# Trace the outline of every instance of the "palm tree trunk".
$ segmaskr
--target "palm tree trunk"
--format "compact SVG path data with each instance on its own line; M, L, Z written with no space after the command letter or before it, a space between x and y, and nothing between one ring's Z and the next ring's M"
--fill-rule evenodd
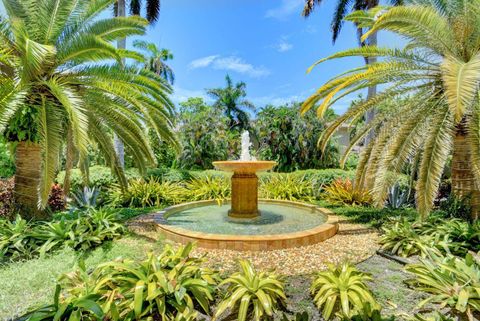
M24 217L36 219L46 218L46 212L38 209L38 187L40 182L41 170L41 148L38 144L27 142L19 142L16 149L15 159L16 171L14 182L14 195L16 207Z
M365 123L367 124L371 122L375 116L376 112L375 109L369 109L365 115ZM372 86L368 88L367 99L368 100L372 98L376 95L377 91L377 87L376 86ZM369 38L369 42L368 44L372 46L376 46L377 44L377 33L373 33ZM369 142L374 139L374 132L370 131L365 140L365 145L368 145ZM367 65L372 64L377 62L377 58L375 57L369 57L365 59Z
M470 197L471 215L472 220L478 219L480 212L480 189L471 167L471 159L470 146L467 140L467 131L465 127L465 123L461 122L457 127L457 130L454 139L454 150L452 160L452 191L454 195L461 198L466 197Z
M120 138L114 133L114 145L116 153L118 157L120 165L123 169L125 164L124 159L124 145ZM118 17L122 17L126 16L126 0L117 0L117 15ZM122 38L117 40L117 48L122 49L126 49L126 38Z

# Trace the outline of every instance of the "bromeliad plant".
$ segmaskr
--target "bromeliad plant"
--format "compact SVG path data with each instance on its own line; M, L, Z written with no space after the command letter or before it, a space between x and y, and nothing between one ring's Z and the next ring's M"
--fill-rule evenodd
M217 277L215 272L202 266L204 260L189 256L193 246L190 244L175 251L171 247L167 247L158 257L150 253L147 259L141 262L127 260L108 262L97 266L90 274L81 262L79 268L74 272L63 275L58 282L63 295L58 297L58 291L53 305L41 308L31 313L28 320L105 320L122 321L144 320L191 321L196 319L198 306L205 313L209 313L209 305L212 300ZM75 313L76 319L71 318L71 313Z
M372 198L370 193L362 187L355 186L351 180L347 179L343 180L341 179L337 179L324 189L324 199L333 204L345 205L358 206L370 205L372 202Z
M349 319L355 317L367 320L376 314L381 308L374 298L365 282L373 280L369 275L358 270L347 262L337 266L330 265L327 271L319 272L310 289L317 307L322 310L323 319L330 320L335 314L342 319Z
M17 215L16 219L12 221L0 219L0 262L7 259L12 260L30 258L36 254L41 243L38 239L31 236L36 224L28 222Z
M219 284L228 286L225 297L218 306L213 320L217 320L227 309L237 314L235 320L242 321L249 320L260 321L267 317L272 317L275 311L280 307L284 306L284 300L286 300L283 281L275 273L260 272L256 272L251 263L242 259L239 263L241 271L235 273Z
M475 218L479 209L480 153L480 102L479 98L480 82L480 27L480 0L414 0L412 5L392 7L377 7L368 11L355 12L345 18L356 23L359 28L369 29L362 38L362 42L384 30L392 32L407 40L404 48L386 48L368 44L359 48L353 48L332 55L319 61L315 65L330 60L354 56L369 59L378 58L376 62L343 72L326 83L313 95L303 103L302 113L316 106L318 115L323 116L328 108L344 96L369 87L381 85L384 89L373 97L354 106L334 121L323 135L320 146L324 149L329 139L341 125L363 117L384 102L409 97L407 102L377 112L375 116L353 139L347 153L366 137L373 137L365 148L358 165L355 182L372 191L375 205L383 207L389 186L387 172L400 172L403 166L412 160L412 155L418 155L419 164L416 176L416 205L421 215L425 216L430 212L439 187L443 170L452 154L452 190L459 197L472 194L472 218Z
M438 304L442 307L449 307L451 316L459 316L463 320L467 320L471 321L475 320L474 313L480 313L480 259L471 254L467 254L464 258L449 256L445 258L437 258L434 260L423 260L418 264L407 265L405 270L415 275L415 279L407 280L410 285L419 290L427 293L431 296L419 303L420 307L430 303Z

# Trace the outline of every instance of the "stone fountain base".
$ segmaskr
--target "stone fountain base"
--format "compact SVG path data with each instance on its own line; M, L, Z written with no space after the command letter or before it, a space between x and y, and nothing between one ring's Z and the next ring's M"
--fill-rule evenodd
M231 179L231 189L232 193L231 198L231 208L228 213L229 216L236 219L253 219L259 216L258 205L258 178L256 174L252 173L234 173Z

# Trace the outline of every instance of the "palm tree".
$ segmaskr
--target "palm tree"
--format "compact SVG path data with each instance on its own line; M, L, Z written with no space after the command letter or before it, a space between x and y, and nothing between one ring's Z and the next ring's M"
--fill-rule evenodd
M159 49L155 44L146 42L147 41L136 40L133 44L135 48L148 52L147 60L144 65L145 68L155 73L160 76L166 80L172 85L174 84L175 76L173 70L165 62L173 59L173 54L167 49Z
M352 12L360 10L369 10L379 5L380 0L337 0L335 11L331 22L332 38L333 43L335 43L341 31L345 17ZM361 40L365 30L357 23L356 23L359 46L369 45L373 46L377 46L377 33L372 33L366 42ZM324 0L306 0L302 14L305 17L309 17L316 7L320 5ZM367 89L367 99L369 99L376 95L377 87L374 85ZM368 124L375 115L375 110L373 109L365 114L365 120ZM378 57L364 57L365 63L370 64L376 63ZM387 0L391 5L396 6L403 4L404 0ZM368 143L373 138L371 134L366 137L365 143Z
M74 156L79 158L79 166L88 178L87 147L93 144L102 152L123 186L127 184L123 170L114 151L112 133L118 135L130 150L139 169L144 172L147 165L154 163L154 156L146 134L145 127L153 128L159 137L171 142L175 141L172 126L173 105L168 98L171 88L162 78L149 71L120 65L121 60L126 57L140 59L144 57L133 51L116 49L111 43L120 37L144 34L147 21L138 17L101 19L100 14L114 1L110 0L92 1L64 0L2 0L9 18L0 20L0 52L7 53L7 57L0 60L0 85L0 131L9 141L17 144L15 190L16 201L31 211L44 208L59 164L59 155L65 142L67 153L67 174L73 164Z
M234 85L229 75L226 75L226 88L207 89L207 93L216 100L213 106L223 111L230 121L229 128L237 128L241 130L248 129L250 120L248 111L255 111L255 106L249 101L244 99L246 96L246 84L243 82L239 82Z
M480 69L480 0L416 0L413 5L388 8L376 8L366 12L354 12L347 18L372 29L363 36L362 40L381 30L388 30L405 38L408 42L404 49L394 49L369 46L342 51L319 61L314 66L327 60L354 56L383 58L376 63L350 70L327 82L317 92L304 102L303 113L320 102L317 112L321 115L338 99L348 94L373 85L381 85L385 87L382 93L355 106L337 119L323 135L322 147L342 123L359 118L384 100L408 97L408 102L393 109L382 111L354 138L349 150L371 131L378 134L365 148L357 169L356 183L363 185L372 190L377 206L383 206L388 187L387 173L400 171L405 164L413 160L418 160L416 191L416 204L421 215L425 217L430 211L439 186L442 173L450 155L452 156L452 189L457 197L471 196L472 218L477 218L480 206L480 108L479 99Z
M147 21L151 24L155 23L158 19L160 12L160 0L145 0L146 4L146 17ZM114 2L114 16L119 17L126 17L127 0L118 0ZM115 149L120 162L120 166L124 167L124 145L122 141L118 136L114 135L114 139ZM140 16L142 7L142 0L129 0L130 15ZM117 40L117 49L126 49L126 37L122 37ZM124 59L121 63L125 64Z

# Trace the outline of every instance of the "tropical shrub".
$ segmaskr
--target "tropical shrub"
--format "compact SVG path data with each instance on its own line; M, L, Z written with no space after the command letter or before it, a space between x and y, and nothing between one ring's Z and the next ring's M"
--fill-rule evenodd
M210 200L217 200L218 202L222 202L230 196L230 191L231 191L229 179L224 176L216 175L198 175L190 180L185 184L186 188L186 197L189 201Z
M471 204L470 206L471 201L470 197L466 196L467 197L458 197L452 193L444 199L439 202L439 210L445 213L446 218L447 217L460 218L464 220L468 220L471 219Z
M256 272L251 263L242 259L239 263L241 271L235 273L220 283L220 285L228 285L224 298L219 304L215 313L214 319L217 319L228 309L237 315L235 320L242 321L249 320L260 321L267 317L272 317L274 313L278 308L283 306L286 299L283 281L275 273L260 272Z
M133 207L153 207L160 206L163 204L173 204L181 201L184 193L184 188L178 184L165 181L161 181L155 178L151 178L146 180L140 179L130 181L128 188L124 190L119 186L112 188L109 194L110 204L114 206Z
M265 107L257 113L254 128L259 139L258 155L258 159L273 160L277 162L276 170L283 172L290 172L301 169L312 169L334 167L338 167L339 157L339 153L337 147L331 142L324 152L317 148L317 142L323 131L327 122L332 120L336 117L332 111L325 119L319 119L313 112L305 114L304 117L298 117L299 102L280 106L274 106L270 105Z
M111 168L99 165L95 165L88 168L89 178L89 182L88 186L97 188L101 189L105 189L119 183L118 178L113 174ZM79 169L72 169L70 172L70 185L72 190L77 190L81 189L85 186L84 181L84 177ZM128 180L137 179L141 178L141 177L137 169L133 168L128 168L130 169L125 169L125 175ZM57 181L63 184L65 177L65 171L61 171L57 176Z
M32 232L36 224L27 222L26 220L17 215L16 219L12 221L0 219L0 262L6 260L28 259L32 257L36 254L41 242L32 236Z
M432 314L427 316L427 315L416 314L413 316L405 316L405 318L409 321L455 321L454 319L443 314L437 311Z
M337 266L329 265L328 270L324 271L318 273L310 288L311 293L314 297L314 301L317 307L322 310L322 315L324 319L329 320L336 314L339 318L350 319L355 316L361 316L367 318L372 317L377 310L378 312L381 308L374 298L372 293L367 287L366 282L372 280L371 276L358 270L355 266L353 266L348 263L344 263Z
M451 316L461 316L461 319L472 321L475 320L474 313L480 312L480 259L468 253L464 258L456 257L450 255L444 258L437 258L434 260L421 260L421 263L408 265L405 268L406 271L414 274L415 278L407 281L411 286L420 291L428 293L430 296L419 303L420 308L428 303L439 304L440 308L449 307Z
M66 207L66 198L64 192L62 188L59 184L53 184L48 198L48 209L55 212L64 210Z
M333 204L348 205L356 206L358 205L363 206L372 204L372 198L370 193L366 190L361 187L355 186L350 179L342 180L338 179L324 189L324 199L328 202Z
M76 191L72 192L72 200L70 205L73 210L82 210L95 209L98 204L98 198L101 190L97 187L91 187L85 186Z
M293 201L312 201L313 197L313 190L311 181L307 180L301 176L290 174L277 174L264 177L261 178L259 195L263 198L272 199L279 199Z
M28 320L68 320L71 313L75 313L79 320L143 320L188 321L195 320L197 308L205 313L209 313L209 305L213 298L213 293L217 278L215 272L209 269L202 267L203 259L194 258L190 256L192 244L174 251L171 247L167 247L158 257L150 253L145 261L139 262L127 260L114 261L101 264L89 273L81 262L77 271L63 275L59 280L59 288L56 293L62 292L62 296L56 296L54 304L36 310L30 313ZM85 304L78 303L86 300Z

